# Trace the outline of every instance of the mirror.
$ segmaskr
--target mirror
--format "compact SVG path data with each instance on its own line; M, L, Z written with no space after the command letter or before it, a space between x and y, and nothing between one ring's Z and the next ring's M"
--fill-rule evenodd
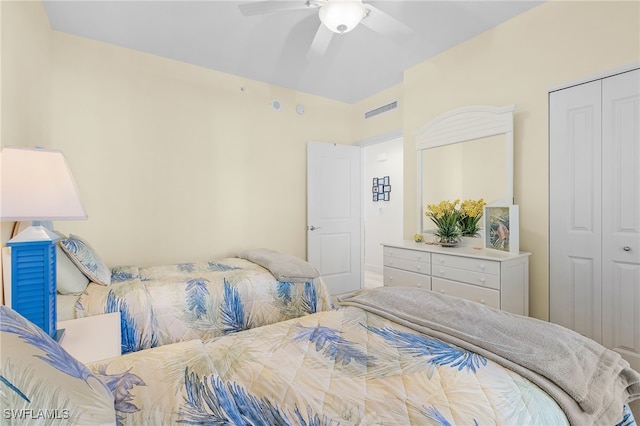
M418 156L418 197L420 210L418 224L421 233L431 233L435 228L435 224L424 215L427 205L436 204L443 200L483 199L490 205L513 203L513 113L515 106L498 108L482 106L477 106L454 110L433 120L415 133Z

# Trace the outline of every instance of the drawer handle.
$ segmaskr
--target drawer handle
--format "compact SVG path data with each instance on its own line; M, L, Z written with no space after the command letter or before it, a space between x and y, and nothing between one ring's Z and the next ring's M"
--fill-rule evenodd
M415 257L419 260L422 260L422 255L418 255Z
M481 299L480 302L481 304L485 304L486 303L484 299Z
M417 283L417 287L420 288L421 288L422 284L421 286L421 283Z
M389 264L393 264L394 263L392 259L391 261L390 259Z
M441 258L439 259L440 263L444 263L444 258Z
M418 264L416 267L417 270L420 270L421 268L420 264L419 266Z
M441 270L439 271L440 275L444 275L445 274L444 270Z
M486 265L482 264L478 267L480 267L480 269L485 270L485 266Z
M485 283L486 281L486 279L485 278L481 278L478 280L482 283Z
M445 294L445 291L441 289L440 292L441 294Z

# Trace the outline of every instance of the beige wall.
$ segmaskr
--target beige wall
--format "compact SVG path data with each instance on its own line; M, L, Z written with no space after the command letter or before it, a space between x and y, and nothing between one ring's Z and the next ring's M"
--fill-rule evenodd
M51 133L51 103L51 60L50 27L42 2L23 2L0 0L0 146L10 145L25 146L49 146ZM13 222L7 223L0 222L0 234L2 243L7 240L13 229ZM0 301L4 293L0 290ZM2 269L0 261L0 273Z
M0 141L2 145L40 146L49 147L51 135L51 116L50 112L51 92L51 49L49 21L41 2L23 2L2 0L0 4L2 12L0 21L1 27L1 62L2 66L1 77Z
M413 133L428 121L449 110L467 105L484 104L496 106L516 104L515 124L515 198L520 207L520 249L532 253L530 260L530 315L544 319L548 319L548 89L564 83L640 61L640 2L608 2L548 2L406 71L404 79L405 190L404 233L407 239L416 232L418 208L416 201L416 156Z
M110 265L126 263L148 264L207 259L235 254L241 249L266 246L306 257L306 142L310 140L349 143L353 140L349 118L349 105L238 77L58 32L53 32L53 146L65 152L76 177L89 217L88 221L57 225L61 231L86 236ZM276 112L271 109L270 102L274 97L281 101L282 109ZM299 116L294 109L297 103L305 105L305 113Z

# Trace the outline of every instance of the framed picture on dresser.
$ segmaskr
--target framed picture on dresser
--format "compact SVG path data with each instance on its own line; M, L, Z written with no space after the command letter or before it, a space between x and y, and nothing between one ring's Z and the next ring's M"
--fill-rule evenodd
M519 210L517 205L504 205L500 206L484 206L484 222L485 236L484 247L486 248L504 251L513 254L519 254Z

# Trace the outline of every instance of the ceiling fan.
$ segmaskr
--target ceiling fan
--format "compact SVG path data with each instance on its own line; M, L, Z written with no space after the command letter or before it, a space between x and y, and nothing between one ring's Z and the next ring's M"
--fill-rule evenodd
M305 9L319 9L319 16L321 23L317 31L307 54L307 59L313 59L324 55L331 41L334 34L343 34L352 30L360 23L372 30L400 44L413 34L413 30L403 23L379 9L361 0L305 0L291 1L267 0L240 4L239 9L243 15L248 16Z

